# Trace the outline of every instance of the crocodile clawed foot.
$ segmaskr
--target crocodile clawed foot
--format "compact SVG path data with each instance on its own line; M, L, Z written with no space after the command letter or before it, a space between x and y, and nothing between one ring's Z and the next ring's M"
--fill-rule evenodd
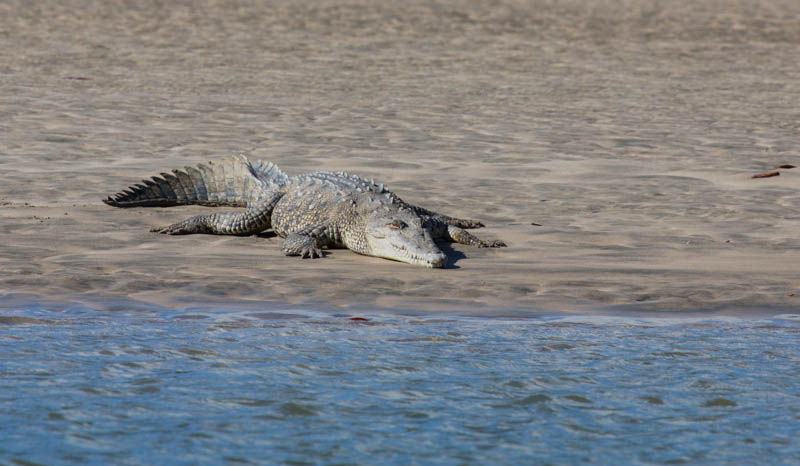
M300 256L304 259L311 258L311 259L324 257L323 251L315 245L311 245L302 249Z

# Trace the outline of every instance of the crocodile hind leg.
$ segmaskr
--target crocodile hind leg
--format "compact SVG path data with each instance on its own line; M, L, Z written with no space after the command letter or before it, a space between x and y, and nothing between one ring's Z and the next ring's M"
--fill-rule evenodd
M271 227L271 217L274 207L284 194L277 193L263 200L248 208L243 212L226 212L195 216L180 222L164 227L157 227L150 230L153 232L174 235L197 234L244 235L251 235L259 233Z

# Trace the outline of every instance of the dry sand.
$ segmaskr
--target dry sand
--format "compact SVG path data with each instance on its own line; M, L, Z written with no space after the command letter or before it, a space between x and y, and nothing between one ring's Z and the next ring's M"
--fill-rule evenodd
M511 314L516 310L609 311L658 311L785 312L800 309L800 167L777 177L753 180L750 176L789 162L800 166L800 3L793 0L682 0L435 2L329 1L279 2L13 1L0 3L0 306L59 300L117 309L155 304L181 307L211 303L229 306L270 302L369 310L385 308ZM208 210L203 208L113 209L100 199L152 174L237 153L275 162L289 173L344 169L382 181L407 201L455 216L481 219L489 226L478 234L507 241L509 248L492 250L453 245L450 269L430 270L337 250L321 261L282 256L279 237L161 236L148 230Z

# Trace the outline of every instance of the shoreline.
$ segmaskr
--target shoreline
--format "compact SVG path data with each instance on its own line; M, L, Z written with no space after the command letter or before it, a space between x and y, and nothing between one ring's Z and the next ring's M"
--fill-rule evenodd
M563 319L583 319L679 322L726 319L753 320L782 318L790 320L799 316L798 308L790 306L766 308L727 306L677 310L649 309L633 305L609 306L580 306L562 310L543 308L532 309L456 307L433 309L370 307L361 305L343 306L332 306L321 303L286 303L248 300L208 302L194 302L189 299L176 299L170 303L151 302L116 296L67 296L57 297L18 293L0 295L0 317L11 319L18 318L57 318L66 312L89 313L121 313L127 315L169 314L184 319L195 320L227 316L237 319L277 320L319 316L347 319L353 317L375 319L410 318L415 319L471 319L501 321L521 321Z

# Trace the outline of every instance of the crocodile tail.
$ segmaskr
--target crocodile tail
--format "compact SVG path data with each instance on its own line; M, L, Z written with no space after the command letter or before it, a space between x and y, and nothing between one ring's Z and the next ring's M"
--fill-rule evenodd
M162 207L191 204L210 206L246 206L263 198L268 190L276 185L283 185L287 177L278 167L270 163L260 162L255 165L251 164L245 156L239 155L192 167L187 167L183 170L172 170L172 173L162 173L103 200L106 204L116 207L133 207L156 206Z
M288 181L288 176L279 168L273 163L261 160L254 163L248 163L249 168L251 173L258 178L269 185L273 185L273 184L281 186L285 185Z

